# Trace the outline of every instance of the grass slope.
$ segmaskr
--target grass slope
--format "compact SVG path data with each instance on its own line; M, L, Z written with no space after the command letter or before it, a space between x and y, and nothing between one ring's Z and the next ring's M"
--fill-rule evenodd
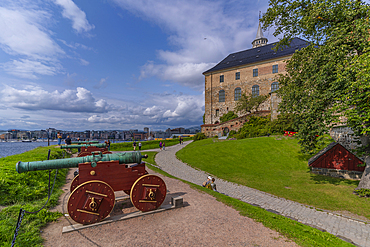
M0 159L0 206L8 206L0 211L0 246L10 246L12 241L20 209L22 208L28 211L35 211L41 208L46 202L48 193L49 173L48 171L29 172L18 174L15 169L15 166L18 161L33 161L46 160L49 148L51 149L51 155L50 159L63 158L62 151L51 146L51 147L40 147L22 154L5 157ZM42 246L43 239L40 236L40 230L48 222L55 220L61 216L61 213L50 213L47 209L55 206L62 191L59 189L65 182L66 176L68 169L59 169L53 193L45 209L36 214L25 214L16 241L16 246ZM51 187L54 180L55 171L51 172Z
M172 146L178 144L179 144L179 139L173 139L171 140L160 140L144 141L140 142L142 143L142 150L155 149L159 148L159 142L165 142L166 147ZM112 143L110 149L112 151L133 151L133 142L124 142L120 143ZM192 138L187 137L182 139L184 140L185 141L192 139ZM138 151L138 145L139 141L137 141L136 151Z
M359 183L358 181L341 179L312 174L307 163L309 156L302 155L296 139L284 138L261 137L241 140L233 140L221 142L215 142L211 139L194 142L188 145L177 153L177 157L193 167L198 168L211 174L219 178L257 189L263 191L291 200L323 209L335 211L349 211L355 214L370 218L370 207L369 198L360 198L352 193Z

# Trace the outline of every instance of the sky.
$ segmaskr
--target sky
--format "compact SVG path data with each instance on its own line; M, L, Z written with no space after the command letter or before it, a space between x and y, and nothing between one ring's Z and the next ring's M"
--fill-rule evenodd
M202 73L211 68L231 53L252 48L251 44L257 33L259 11L266 12L268 5L268 0L251 1L239 0L100 0L0 0L0 130L14 129L35 130L50 128L79 131L86 130L121 130L150 128L152 130L164 130L168 128L200 126L203 122L204 106L204 77ZM272 35L273 31L267 30L264 34L271 43L279 40Z

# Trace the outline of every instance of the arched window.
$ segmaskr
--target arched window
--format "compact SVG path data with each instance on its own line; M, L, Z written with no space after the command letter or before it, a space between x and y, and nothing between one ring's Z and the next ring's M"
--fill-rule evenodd
M241 88L237 87L239 88L235 88L234 93L234 100L236 101L240 99L241 97Z
M253 97L258 96L259 96L259 86L258 85L254 85L253 87L252 85L252 95Z
M279 89L279 85L278 82L273 82L271 85L271 92L273 92Z
M225 102L225 91L224 90L220 90L219 93L219 102Z

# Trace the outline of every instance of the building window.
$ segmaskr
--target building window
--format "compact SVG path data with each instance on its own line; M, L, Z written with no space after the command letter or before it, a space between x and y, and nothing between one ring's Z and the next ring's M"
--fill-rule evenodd
M224 82L224 75L220 75L220 83L223 82Z
M216 117L220 116L219 115L219 109L216 109Z
M273 65L272 68L272 73L278 73L278 65Z
M252 88L252 97L260 96L259 95L259 86L258 85L254 85Z
M258 75L258 69L253 69L253 77L257 77Z
M219 102L225 102L225 91L224 90L220 90L219 93Z
M273 82L271 85L271 92L273 92L279 89L279 85L278 82Z
M240 78L240 72L236 72L235 75L235 80L239 80Z
M239 87L235 89L234 92L234 100L236 101L240 99L241 97L241 87L240 89Z

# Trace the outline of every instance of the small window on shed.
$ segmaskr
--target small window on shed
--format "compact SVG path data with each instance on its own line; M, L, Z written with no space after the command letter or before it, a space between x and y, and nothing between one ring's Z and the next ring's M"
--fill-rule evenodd
M219 115L219 109L218 110L217 108L215 113L217 118Z
M220 75L220 83L224 82L224 75Z
M236 72L235 75L235 80L239 80L240 78L240 72Z
M257 69L253 69L253 77L257 77L258 75L258 67Z

